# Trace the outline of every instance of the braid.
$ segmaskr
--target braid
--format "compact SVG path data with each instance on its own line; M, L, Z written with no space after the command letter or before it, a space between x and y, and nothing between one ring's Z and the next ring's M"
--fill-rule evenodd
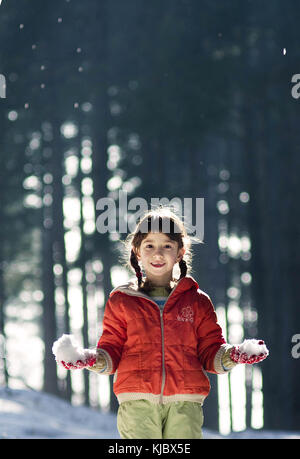
M180 279L186 276L187 272L187 266L186 261L182 258L179 263L180 270L181 274L180 275Z
M136 277L138 278L138 286L140 289L142 282L142 272L140 267L135 253L134 250L131 250L130 261L131 265L134 269L136 273Z

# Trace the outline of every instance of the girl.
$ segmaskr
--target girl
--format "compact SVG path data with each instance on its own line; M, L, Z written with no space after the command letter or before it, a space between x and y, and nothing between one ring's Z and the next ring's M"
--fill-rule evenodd
M167 208L161 208L146 213L137 226L136 230L126 239L126 246L130 251L130 266L135 272L136 278L112 291L107 302L103 322L103 332L95 352L76 348L71 337L65 335L54 344L53 350L57 361L68 369L85 368L104 374L114 374L114 391L120 404L117 419L118 430L122 439L187 439L202 438L202 426L203 422L202 405L210 390L210 384L206 372L221 374L226 373L239 363L255 363L267 357L268 351L263 341L247 340L240 346L233 346L225 343L210 297L199 289L197 282L189 275L191 256L190 239L181 220ZM175 265L179 266L180 276L176 280L173 273Z

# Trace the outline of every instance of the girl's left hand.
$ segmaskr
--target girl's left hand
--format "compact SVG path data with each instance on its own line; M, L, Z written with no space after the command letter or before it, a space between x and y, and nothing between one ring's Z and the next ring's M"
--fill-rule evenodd
M65 368L68 370L83 369L83 368L92 367L96 362L96 356L91 356L87 358L84 361L79 359L74 363L70 362L66 362L62 360L57 363L61 364Z
M265 359L269 354L269 352L263 340L248 339L244 341L241 345L235 346L231 349L230 356L231 360L236 363L245 364L252 364L257 363Z

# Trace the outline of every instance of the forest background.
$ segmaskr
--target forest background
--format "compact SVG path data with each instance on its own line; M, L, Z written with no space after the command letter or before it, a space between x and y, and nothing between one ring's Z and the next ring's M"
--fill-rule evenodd
M264 338L270 351L269 359L252 368L243 366L226 376L210 375L212 390L205 404L205 426L225 433L250 428L297 430L300 426L299 360L300 324L298 308L300 297L299 268L299 195L300 153L299 124L300 104L297 83L300 79L299 52L299 3L295 1L230 0L223 4L216 0L127 0L43 0L4 0L0 7L0 301L0 384L13 388L33 388L105 411L116 411L117 403L112 391L112 378L82 372L73 374L57 367L51 350L53 341L63 333L72 333L86 347L94 347L100 334L105 302L111 289L133 275L120 265L124 235L117 230L100 233L97 229L97 202L102 198L110 198L118 205L121 190L130 200L138 196L150 203L153 198L204 200L204 244L193 245L193 276L212 299L227 341L235 343L250 337Z

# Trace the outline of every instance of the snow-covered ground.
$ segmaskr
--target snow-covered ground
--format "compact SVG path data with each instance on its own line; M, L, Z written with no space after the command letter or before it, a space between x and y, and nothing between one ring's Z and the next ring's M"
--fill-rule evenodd
M113 439L120 438L116 426L116 417L111 414L103 414L98 411L85 407L75 407L66 401L51 395L37 391L27 390L17 390L2 387L0 390L0 438L37 439L87 439L100 438Z
M75 407L61 399L45 393L29 390L19 390L0 387L0 439L115 439L119 439L116 423L116 416L112 414L105 414L93 409L85 407ZM225 437L216 432L203 429L205 439L250 438L287 439L300 439L300 432L283 432L249 431L233 433Z

